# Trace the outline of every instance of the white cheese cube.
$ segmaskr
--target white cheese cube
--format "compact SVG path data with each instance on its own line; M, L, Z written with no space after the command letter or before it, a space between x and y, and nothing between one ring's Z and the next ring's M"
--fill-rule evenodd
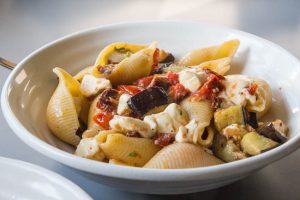
M201 85L201 83L199 79L197 74L192 72L183 70L179 74L179 80L180 84L181 84L186 88L190 90L191 92L195 92Z
M146 138L150 138L153 136L153 132L152 132L149 124L139 119L128 117L123 116L115 115L112 120L110 120L109 124L113 131L114 130L120 131L124 133L125 133L129 131L137 131L142 137Z
M84 138L86 139L81 139L80 143L79 143L75 152L75 155L85 158L91 159L94 160L102 161L105 157L104 153L102 151L98 145L97 141L93 138Z
M105 89L110 88L112 87L110 82L108 79L102 78L98 78L93 76L93 75L85 74L81 82L80 89L81 93L85 96L88 97L94 95L95 95L100 92L104 90Z
M129 113L131 110L128 105L127 103L128 101L131 97L131 95L125 93L121 95L119 99L119 103L117 109L117 114L119 115L123 115Z

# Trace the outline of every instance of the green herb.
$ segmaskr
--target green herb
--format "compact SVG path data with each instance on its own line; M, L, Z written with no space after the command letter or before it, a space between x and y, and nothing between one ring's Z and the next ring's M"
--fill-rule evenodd
M130 152L128 156L132 157L136 157L138 154L134 151L131 152L131 154Z
M121 48L114 47L116 48L114 48L115 50L116 51L120 53L126 53L129 51L123 47Z
M181 116L183 114L181 110L180 109L179 113Z

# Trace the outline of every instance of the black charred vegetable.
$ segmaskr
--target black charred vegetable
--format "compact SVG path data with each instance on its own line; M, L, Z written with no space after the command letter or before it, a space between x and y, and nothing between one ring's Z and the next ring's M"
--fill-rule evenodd
M159 63L173 63L175 60L174 56L170 53L169 52L168 56L165 57L164 60L163 60Z
M130 98L127 103L130 108L136 113L140 115L143 115L153 108L158 106L163 105L168 103L168 97L166 92L163 88L159 87L150 87L138 93Z
M166 55L166 58L160 62L159 61L158 67L154 70L154 74L159 74L163 73L163 69L166 68L173 63L174 63L175 59L173 55L170 52L167 57Z
M262 135L279 143L283 143L287 141L287 137L282 133L278 130L276 128L272 122L269 122L264 124L257 129L257 132Z
M170 86L170 85L168 81L165 77L154 76L153 80L151 82L148 87L159 87L163 88L165 91L169 91L168 90Z
M253 127L254 129L258 128L258 124L257 120L256 113L252 112L248 112L244 107L243 110L243 111L245 122L246 123Z

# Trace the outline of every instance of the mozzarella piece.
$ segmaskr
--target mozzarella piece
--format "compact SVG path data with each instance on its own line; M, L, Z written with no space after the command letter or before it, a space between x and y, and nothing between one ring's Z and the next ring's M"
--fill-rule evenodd
M135 131L139 132L140 135L145 138L152 138L150 137L154 136L155 132L152 131L150 125L147 123L141 120L135 118L116 115L115 115L112 120L110 120L109 124L112 129L115 130L125 133L129 131Z
M210 125L209 124L196 121L197 120L192 120L185 126L181 126L175 137L176 142L187 142L191 143L198 144L199 141L206 127Z
M110 82L108 79L104 78L99 78L95 77L92 75L87 74L83 76L83 78L81 82L80 89L81 92L84 96L89 97L98 93L104 90L105 89L110 88L112 87Z
M178 130L180 126L187 124L189 121L188 113L179 105L175 103L171 103L173 104L168 105L164 111L164 112L170 114L168 115L172 118L173 124L173 125L176 131Z
M152 129L154 131L158 133L171 133L176 134L180 126L187 124L189 119L188 120L188 115L178 104L172 103L162 112L155 114L150 115L145 117L144 121L148 123Z
M234 124L232 124L224 128L221 132L221 134L225 136L228 139L226 140L233 139L234 141L238 141L242 139L242 138L248 131L246 130L244 125Z
M104 153L102 151L98 145L97 141L93 138L84 138L86 139L81 139L80 143L79 143L75 152L75 155L85 158L91 159L94 160L102 161L105 157Z
M226 107L231 105L239 105L246 106L248 102L251 104L255 104L256 100L256 96L249 93L248 88L253 84L254 80L246 76L240 75L232 75L230 76L226 76L226 80L223 82L225 86L226 89L220 94L220 97L223 97L224 101L225 101L223 105Z
M184 71L179 72L179 80L180 84L181 84L186 88L190 90L191 92L195 92L201 85L201 83L196 73L195 73L188 71L182 70Z
M117 114L119 115L123 115L129 113L131 110L128 105L127 103L128 101L131 97L131 95L125 93L121 95L119 99L119 103L117 109Z

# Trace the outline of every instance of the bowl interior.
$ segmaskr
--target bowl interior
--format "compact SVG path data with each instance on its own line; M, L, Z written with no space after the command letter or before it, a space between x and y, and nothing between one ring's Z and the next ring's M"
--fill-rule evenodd
M55 67L60 67L64 68L73 75L84 67L92 65L101 49L112 42L116 42L149 43L153 41L159 41L159 47L167 50L171 52L178 58L182 55L190 50L217 44L229 39L237 38L242 42L233 60L230 74L239 73L264 79L270 84L273 92L273 104L269 113L265 116L265 120L279 118L287 122L290 129L290 136L294 138L300 129L299 103L300 93L298 86L300 82L299 63L296 59L278 46L257 37L242 32L195 23L189 23L167 22L155 23L151 23L143 23L111 26L95 29L68 37L45 47L34 53L25 59L15 71L8 86L8 97L9 105L14 114L17 118L28 131L49 144L63 150L70 152L75 151L72 147L62 142L53 135L47 127L45 114L48 101L57 85L57 79L51 70Z

